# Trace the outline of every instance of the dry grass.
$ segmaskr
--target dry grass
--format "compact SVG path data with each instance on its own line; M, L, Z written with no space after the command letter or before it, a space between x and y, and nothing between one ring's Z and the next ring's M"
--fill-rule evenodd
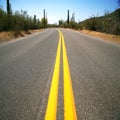
M8 41L14 38L15 38L14 33L15 32L0 32L0 41Z
M44 29L37 29L39 30L35 30L21 31L14 31L4 32L0 32L0 42L4 42L12 40L16 38L23 37L24 37L28 35L33 33L42 31Z
M107 34L99 32L87 30L82 30L78 32L84 33L95 37L101 38L105 40L112 41L113 42L120 43L120 35L115 35Z

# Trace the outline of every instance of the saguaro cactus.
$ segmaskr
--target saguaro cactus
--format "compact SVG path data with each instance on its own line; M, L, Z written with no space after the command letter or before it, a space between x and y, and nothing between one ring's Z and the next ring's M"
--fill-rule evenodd
M69 11L68 9L67 18L67 24L69 28Z

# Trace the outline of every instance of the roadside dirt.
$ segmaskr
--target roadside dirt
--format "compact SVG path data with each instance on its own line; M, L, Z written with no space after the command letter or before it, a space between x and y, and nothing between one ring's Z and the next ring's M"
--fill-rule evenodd
M80 30L82 31L78 31L78 32L90 35L96 37L101 38L105 40L111 41L116 43L120 43L120 35L115 35L107 34L99 32L87 30Z
M44 29L37 29L39 30L35 30L21 31L14 31L4 32L0 32L0 42L4 42L12 40L16 39L14 38L24 37L33 33L42 31Z

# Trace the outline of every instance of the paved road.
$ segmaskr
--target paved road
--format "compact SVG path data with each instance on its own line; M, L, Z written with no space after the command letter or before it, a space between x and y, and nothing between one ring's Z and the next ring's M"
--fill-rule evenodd
M59 40L59 32L55 29L48 29L40 33L36 33L33 35L10 42L1 44L0 47L0 120L43 120L44 118L48 100L54 67ZM74 98L76 108L77 120L120 120L120 45L118 45L101 40L76 32L69 30L61 29L63 34L66 47L68 60L70 69ZM63 72L62 67L63 61L63 51L61 47L60 62L60 74L58 94L57 120L64 120L64 105L63 98L64 100L63 81Z

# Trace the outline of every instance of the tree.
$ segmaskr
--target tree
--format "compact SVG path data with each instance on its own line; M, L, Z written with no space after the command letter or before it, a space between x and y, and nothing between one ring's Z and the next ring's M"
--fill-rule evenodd
M7 17L7 13L5 12L0 8L0 31L4 31L7 30L7 24L6 26Z
M47 27L48 21L47 19L43 18L42 18L40 23L42 28L43 28Z
M59 23L60 28L61 26L64 22L62 19L58 21Z
M36 15L34 15L33 21L34 19L34 23L35 25L37 20L36 19Z

